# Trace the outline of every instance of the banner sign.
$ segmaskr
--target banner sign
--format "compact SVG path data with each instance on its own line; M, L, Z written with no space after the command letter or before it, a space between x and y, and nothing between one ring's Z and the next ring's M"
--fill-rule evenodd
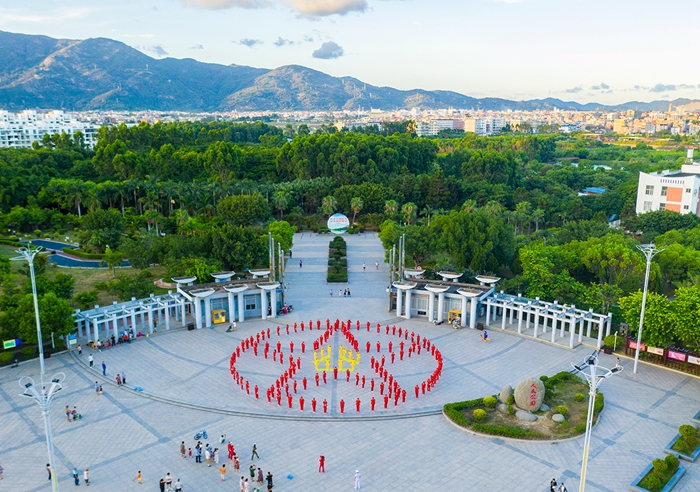
M335 213L328 218L327 224L328 228L332 233L337 234L341 234L346 233L350 225L350 220L343 214L339 213Z
M663 356L664 352L664 349L662 348L651 347L647 347L647 352L650 353Z
M700 365L700 358L692 356L688 356L688 362L692 364Z
M686 359L686 354L677 352L674 352L669 350L668 353L668 358L677 360L681 361L685 361Z

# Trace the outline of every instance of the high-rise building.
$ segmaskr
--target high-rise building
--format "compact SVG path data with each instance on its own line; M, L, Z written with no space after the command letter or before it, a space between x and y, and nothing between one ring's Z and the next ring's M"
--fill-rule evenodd
M31 148L34 142L40 143L46 134L51 135L65 133L72 136L78 132L82 132L84 145L92 148L97 141L97 128L90 124L79 121L70 114L66 114L62 111L52 111L45 113L38 113L32 110L28 110L17 113L0 110L0 147Z

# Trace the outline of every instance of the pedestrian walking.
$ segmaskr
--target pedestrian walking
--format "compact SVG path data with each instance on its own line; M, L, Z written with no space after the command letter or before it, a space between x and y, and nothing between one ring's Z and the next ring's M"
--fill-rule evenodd
M221 481L225 481L225 477L227 472L226 466L227 465L223 464L222 465L219 469L220 473L220 477Z
M249 483L248 479L245 479L244 484L243 492L249 492Z
M74 477L74 482L76 486L79 486L80 484L79 472L78 472L77 468L74 467L72 473L73 479Z
M137 474L136 479L138 484L142 484L142 477L140 469Z
M65 410L67 421L70 422L71 420L71 411L68 405L67 404Z
M234 453L233 460L234 471L239 471L240 467L240 462L238 456Z
M86 468L83 473L83 478L86 486L89 486L90 482L89 484L90 477L89 479L89 469Z
M121 377L122 381L123 382L121 383L125 385L127 381L126 380L126 376L124 371L122 371Z
M210 452L208 448L205 448L205 460L208 467L211 467L211 450Z
M190 448L188 448L188 458L191 458L192 456L192 449Z
M101 395L103 394L103 388L100 384L98 394Z
M231 441L230 443L230 440L227 446L228 452L228 458L231 462L233 459L234 451L234 447Z
M268 492L271 492L273 488L273 476L270 471L268 474L266 475L267 487Z
M550 482L550 492L557 492L557 482L555 478L553 478Z
M568 492L563 482L562 482L559 487L559 492Z
M331 287L330 292L330 296L332 299L333 295L333 290Z
M71 412L71 416L73 421L78 420L76 419L80 418L80 414L78 414L76 405L74 406Z
M50 464L47 463L46 466L46 470L48 474L48 479L50 482L52 476Z
M219 440L220 444L223 444L224 443L226 438L226 434L223 434L221 435Z
M379 262L377 261L375 261L375 267L377 271L379 268Z
M159 482L160 491L163 492L165 492L165 482L163 478L161 478Z
M201 448L200 443L198 443L195 448L195 462L197 463L201 463Z
M259 456L257 451L257 447L255 443L254 442L252 449L251 461L252 460L255 458L258 458L259 460Z
M93 365L94 359L92 354L89 354L88 360L89 362L89 367L93 367Z
M250 481L251 483L255 480L256 470L256 466L253 464L251 464L251 465L249 468L250 477Z
M259 485L262 485L264 481L262 469L258 467L257 472L257 481Z
M0 480L3 479L3 475L4 471L3 467L0 464Z
M300 258L299 263L299 267L302 268L302 261Z
M219 449L217 448L215 448L213 452L213 456L214 462L215 464L219 464Z
M245 478L244 476L241 476L239 482L239 486L240 492L243 492L244 488Z
M80 344L79 344L77 348L79 356L80 355L82 355L82 348Z
M174 486L176 492L181 492L183 487L182 484L181 480L178 478L175 484L175 488Z
M180 451L182 458L185 458L186 449L184 441L182 441L180 447Z
M100 386L98 381L95 381L95 390L96 394L99 394L99 390Z
M319 458L319 462L318 471L320 473L325 473L325 458L322 454Z
M357 489L361 489L361 475L359 470L356 470L354 478L354 488Z
M367 263L363 262L362 267L363 267L363 271L366 271L366 264Z
M118 386L121 386L122 384L122 380L120 374L117 374L116 377L116 381Z
M171 491L172 489L172 477L170 473L169 472L166 474L165 481L165 487L166 491Z
M102 366L103 376L106 376L106 365L104 361L102 361Z

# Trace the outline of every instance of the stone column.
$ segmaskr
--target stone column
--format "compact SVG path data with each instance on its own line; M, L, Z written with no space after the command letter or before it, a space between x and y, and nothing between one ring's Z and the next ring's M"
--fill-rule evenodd
M410 319L411 317L411 307L412 295L412 291L413 290L410 289L406 290L406 319Z
M505 302L503 302L502 308L501 325L501 329L505 331L505 327L507 315Z
M539 318L539 312L537 308L535 308L534 317L534 330L533 334L534 338L538 338Z
M140 314L141 322L141 328L144 332L146 327L146 322L145 311L143 305L139 305Z
M184 297L181 301L181 315L182 327L186 326L186 301Z
M237 292L238 302L238 321L242 323L245 319L245 313L244 296L243 292L239 292L238 294Z
M266 291L261 289L261 297L262 319L265 320L267 319L267 314L268 304L267 293Z
M396 293L397 296L396 301L396 313L397 317L401 317L402 315L402 300L403 302L402 295L402 290L397 288Z
M431 292L429 292L429 296L428 317L428 321L432 323L435 319L434 313L435 307L435 293Z
M486 326L490 326L491 316L491 298L487 298L486 301Z
M165 319L166 330L170 330L170 312L169 301L166 301L166 305L164 309L164 313Z
M476 328L477 316L477 310L478 306L477 302L478 302L476 298L471 298L470 301L470 312L469 325L471 329L475 329Z
M438 295L437 318L437 322L442 322L444 319L444 292L440 292Z
M512 325L513 323L515 308L515 303L510 307L510 311L509 324Z
M600 318L599 323L599 330L597 342L597 347L599 350L602 346L603 334L605 319L606 318Z
M96 316L92 321L93 321L93 342L95 342L96 343L99 338L99 331L98 320Z
M112 329L115 340L119 338L118 328L117 319L116 313L112 315Z
M592 318L593 308L589 309L589 313L591 313L591 317L587 318L587 330L586 335L589 339L591 336L591 332L593 321L592 323Z
M569 347L572 348L574 347L574 340L576 329L576 327L578 320L574 315L571 320L570 328ZM582 330L582 325L581 328Z
M200 298L195 296L193 302L194 306L196 327L197 329L201 329L202 327L202 315L201 300Z
M205 314L204 318L205 320L205 326L208 327L212 327L211 299L210 296L206 296L204 299L205 306L204 304Z
M553 344L556 340L557 324L558 319L556 315L552 315L552 332L551 341ZM562 325L564 321L562 318Z
M611 333L612 319L612 315L609 315L607 319L606 332L606 336L609 336Z
M461 296L461 315L460 326L462 327L466 326L467 312L467 299L465 296Z
M271 316L274 318L277 318L277 297L276 288L271 290L270 291Z
M520 306L519 308L518 321L518 334L522 334L522 327L523 315L525 311L525 306ZM529 320L529 314L528 316L528 322Z
M228 292L228 308L229 314L227 322L232 323L236 320L235 315L234 294L232 292Z
M153 334L154 326L153 319L154 321L153 314L153 309L151 304L149 304L148 307L148 325L150 334Z
M78 333L78 335L81 339L83 336L82 319L80 318L76 318L76 322Z

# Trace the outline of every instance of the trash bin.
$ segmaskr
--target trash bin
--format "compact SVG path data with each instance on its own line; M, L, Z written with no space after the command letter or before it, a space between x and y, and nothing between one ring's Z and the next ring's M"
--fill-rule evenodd
M194 330L195 329L195 325L192 323L191 323L187 325L187 330L190 331Z

